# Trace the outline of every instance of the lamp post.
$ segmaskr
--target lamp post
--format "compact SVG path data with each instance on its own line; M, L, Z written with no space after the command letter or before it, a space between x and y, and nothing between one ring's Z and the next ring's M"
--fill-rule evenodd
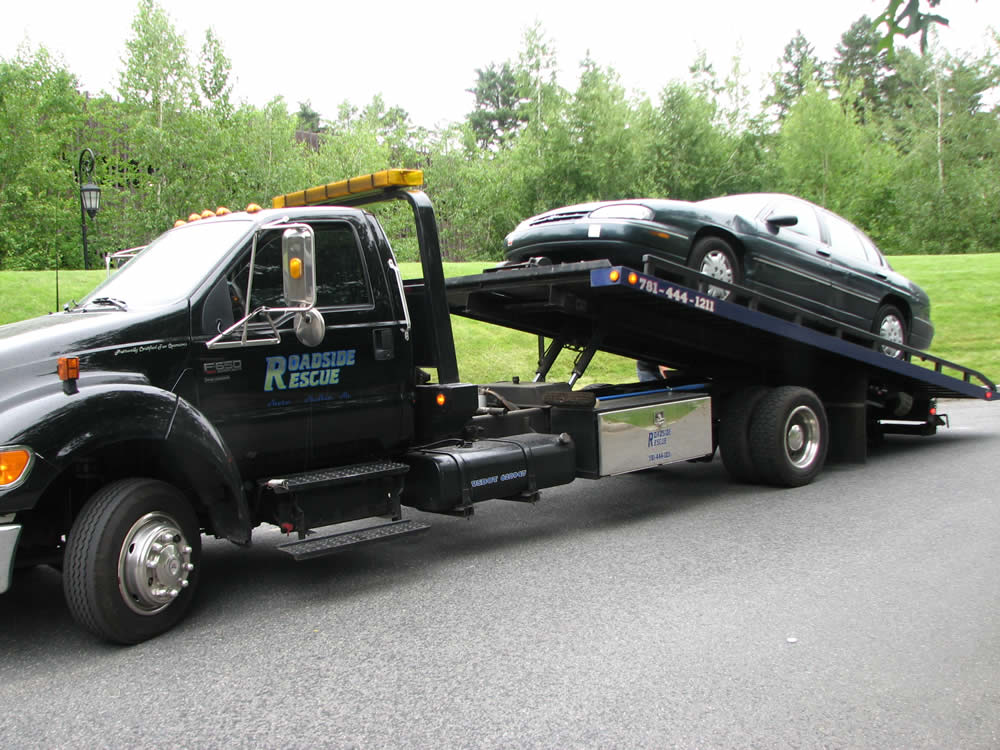
M93 177L95 162L95 157L93 152L90 148L86 148L81 151L79 162L78 179L80 187L81 225L82 230L84 270L88 269L87 230L86 214L93 219L99 210L101 192L99 186L94 182Z

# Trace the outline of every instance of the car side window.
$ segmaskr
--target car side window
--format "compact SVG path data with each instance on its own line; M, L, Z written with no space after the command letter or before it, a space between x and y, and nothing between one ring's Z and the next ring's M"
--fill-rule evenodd
M767 217L776 216L795 216L798 220L797 224L781 228L782 232L787 231L794 232L821 243L821 233L815 210L809 204L789 199L782 199L773 204L767 212Z
M869 237L858 229L858 234L863 246L865 247L869 262L878 267L884 267L888 265L880 252Z
M843 257L866 262L870 262L858 231L853 225L829 213L826 215L828 228L830 235L830 247L834 253Z

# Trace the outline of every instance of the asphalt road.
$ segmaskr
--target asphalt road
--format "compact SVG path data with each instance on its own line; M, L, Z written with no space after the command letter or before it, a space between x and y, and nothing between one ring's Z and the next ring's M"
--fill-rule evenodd
M280 536L265 531L250 551L207 541L200 597L190 617L170 634L129 649L102 644L76 629L62 601L60 575L47 567L29 571L0 600L0 747L83 747L638 748L998 748L1000 740L1000 404L944 403L954 426L935 437L891 439L863 466L830 466L813 485L791 491L728 485L720 462L692 464L545 491L539 505L486 502L471 521L413 514L434 524L425 534L298 564L273 548Z

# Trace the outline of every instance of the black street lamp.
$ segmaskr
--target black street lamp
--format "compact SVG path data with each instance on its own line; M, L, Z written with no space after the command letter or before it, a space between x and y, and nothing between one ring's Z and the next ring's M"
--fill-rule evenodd
M81 221L83 244L83 258L85 270L89 268L87 250L87 229L86 214L93 219L99 210L101 190L93 179L95 163L95 157L93 151L89 148L85 148L80 155L78 177L80 188ZM86 176L87 183L83 183Z

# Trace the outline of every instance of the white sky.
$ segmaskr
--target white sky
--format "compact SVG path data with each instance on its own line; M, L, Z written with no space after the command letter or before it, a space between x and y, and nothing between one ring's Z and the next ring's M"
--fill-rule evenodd
M797 29L801 29L821 59L830 60L841 35L860 15L876 16L886 0L660 0L653 2L607 2L551 0L487 2L443 0L265 4L249 0L159 0L177 30L185 36L194 62L208 27L212 26L233 66L235 100L261 105L277 95L284 96L292 113L307 99L324 118L334 118L340 101L349 100L360 107L380 92L388 105L403 106L415 124L431 127L460 119L472 109L475 69L518 56L524 30L538 20L557 51L562 85L575 89L580 61L588 52L601 65L615 67L627 89L655 96L670 80L683 79L698 50L704 49L720 74L728 72L733 54L739 54L754 86L760 85ZM11 0L0 13L0 57L10 59L24 40L60 56L88 92L115 92L138 0L99 0L95 3L59 0ZM940 44L952 51L983 52L991 43L988 28L1000 29L1000 0L944 0L939 10L952 24L940 32Z

